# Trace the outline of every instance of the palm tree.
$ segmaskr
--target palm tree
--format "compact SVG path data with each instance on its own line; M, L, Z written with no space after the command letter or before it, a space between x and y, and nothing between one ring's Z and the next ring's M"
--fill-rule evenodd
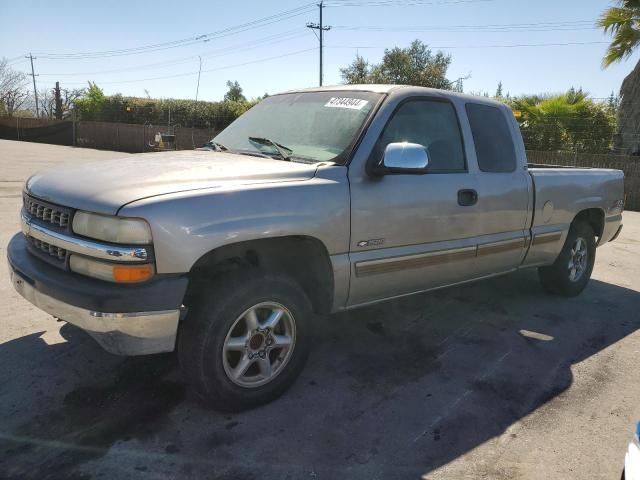
M613 37L602 62L604 68L628 58L640 44L640 0L617 0L617 5L605 10L598 21L598 25ZM626 153L640 153L640 95L640 61L623 82L620 91L621 99L617 114L618 120L618 130L614 140L614 149Z
M610 143L615 126L610 113L604 106L588 98L588 94L581 89L572 88L564 94L525 96L516 98L510 103L513 109L522 112L520 127L527 148L532 150L586 152L591 153L606 153L610 147Z
M613 63L620 61L629 57L640 43L640 0L618 0L618 6L611 7L604 12L598 21L598 25L604 29L604 31L613 35L613 40L608 48L603 61L603 66L607 67Z

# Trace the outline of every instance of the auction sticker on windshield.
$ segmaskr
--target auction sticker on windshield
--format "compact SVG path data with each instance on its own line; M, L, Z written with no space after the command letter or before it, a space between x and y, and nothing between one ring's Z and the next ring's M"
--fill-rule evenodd
M369 101L361 99L356 98L342 97L332 97L325 105L325 107L340 108L345 108L350 109L361 110Z

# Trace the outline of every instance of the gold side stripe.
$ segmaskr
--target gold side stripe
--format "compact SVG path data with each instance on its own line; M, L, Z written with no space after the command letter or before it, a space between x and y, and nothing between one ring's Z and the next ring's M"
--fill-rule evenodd
M417 268L456 261L475 257L477 248L474 246L433 252L421 254L366 261L356 263L355 270L357 276L362 276L392 272L407 269Z
M526 247L526 240L523 238L517 238L519 239L508 240L489 244L479 245L477 255L480 256L498 253L502 253L513 250L521 250Z
M356 263L355 272L358 277L362 276L386 273L407 269L418 268L446 263L487 255L502 253L514 250L522 250L528 248L531 241L531 237L524 237L475 246L444 250L420 254L385 258L377 260L369 260ZM541 241L545 243L559 240L561 232L552 232L537 240L538 245Z
M560 240L562 236L562 232L549 232L551 233L535 234L533 240L533 246L556 242Z

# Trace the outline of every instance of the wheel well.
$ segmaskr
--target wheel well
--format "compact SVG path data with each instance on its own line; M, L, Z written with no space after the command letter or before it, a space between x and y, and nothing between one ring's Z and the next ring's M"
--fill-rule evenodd
M598 243L602 235L604 228L604 213L602 209L596 208L592 208L590 209L583 210L577 214L572 223L584 222L591 226L593 230L595 235L598 239Z
M304 236L288 236L269 239L252 240L223 246L206 253L194 264L189 274L190 280L185 304L211 281L226 273L243 268L258 268L268 271L282 273L291 277L302 287L312 304L315 311L319 313L326 313L330 311L333 300L333 271L328 253L323 243L316 238Z

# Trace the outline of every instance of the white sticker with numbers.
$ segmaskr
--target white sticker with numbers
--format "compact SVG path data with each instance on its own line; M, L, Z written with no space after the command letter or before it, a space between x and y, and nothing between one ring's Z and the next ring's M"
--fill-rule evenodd
M368 102L368 101L361 99L345 97L332 97L325 105L325 107L340 108L352 109L357 110L361 110Z

